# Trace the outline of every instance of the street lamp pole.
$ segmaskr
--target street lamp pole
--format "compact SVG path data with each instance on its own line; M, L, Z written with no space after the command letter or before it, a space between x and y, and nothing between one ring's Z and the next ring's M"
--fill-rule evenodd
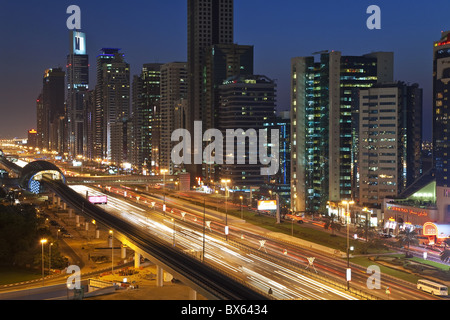
M113 230L110 230L109 233L110 233L111 241L111 256L112 266L111 264L112 276L114 273L114 263L113 261L114 253L113 249L114 251Z
M42 273L43 287L45 283L44 280L44 244L47 243L47 239L41 239L40 242L42 246Z
M241 204L241 220L243 220L243 196L240 196Z
M228 225L227 221L228 209L228 189L227 184L232 181L229 179L222 179L221 182L224 183L225 183L225 189L226 207L225 224L225 228L226 240L228 240Z
M168 173L168 170L166 169L161 169L161 171L160 171L163 175L163 212L165 216L166 204L166 197L165 192L166 194L165 181L165 175L167 171Z
M350 280L349 278L350 274L348 274L352 271L350 271L349 258L350 247L349 242L349 231L350 219L350 215L349 206L354 204L354 201L344 201L346 200L342 201L342 204L346 205L346 214L345 212L347 227L347 290L349 290Z
M203 247L202 258L202 262L204 262L205 250L205 238L206 220L206 200L204 197L204 203L203 220Z

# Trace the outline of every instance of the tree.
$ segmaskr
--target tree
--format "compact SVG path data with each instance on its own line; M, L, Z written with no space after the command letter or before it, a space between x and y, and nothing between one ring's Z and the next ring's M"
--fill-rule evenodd
M419 245L419 240L416 238L417 234L413 229L412 231L409 229L404 229L406 230L400 232L398 237L398 241L399 245L403 247L406 245L407 247L406 257L410 257L409 251L410 247L411 244L415 245Z
M331 216L327 217L327 219L325 223L324 227L326 230L331 229L332 231L332 236L336 235L334 233L335 230L339 231L341 227L341 226L339 223L335 222L335 214L332 213Z
M444 250L444 251L440 253L440 257L441 261L445 262L447 262L445 263L450 262L450 250Z

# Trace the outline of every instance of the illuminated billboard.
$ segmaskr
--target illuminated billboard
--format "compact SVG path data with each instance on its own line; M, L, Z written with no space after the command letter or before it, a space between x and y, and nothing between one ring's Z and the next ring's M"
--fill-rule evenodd
M258 210L277 210L277 201L275 200L265 200L261 201L258 201Z
M88 198L89 202L93 203L94 204L107 204L107 196L89 196Z
M72 53L76 55L85 55L86 53L86 38L85 33L77 31L72 31L71 35L72 47Z

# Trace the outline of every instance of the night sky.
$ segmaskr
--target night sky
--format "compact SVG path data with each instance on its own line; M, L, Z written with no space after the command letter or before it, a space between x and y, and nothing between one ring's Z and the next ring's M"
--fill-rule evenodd
M278 86L278 110L289 110L289 96L290 58L297 56L306 56L320 50L332 50L341 51L343 55L359 55L376 51L393 51L395 55L395 79L411 83L418 83L424 90L424 119L425 139L431 139L431 121L432 57L433 41L439 40L441 31L450 29L450 0L421 1L399 0L381 1L350 0L346 1L329 0L315 1L291 0L235 0L235 43L255 46L255 72L277 80ZM0 82L0 138L25 137L27 130L36 127L36 99L42 87L42 76L45 69L53 67L65 67L69 46L66 8L73 3L81 8L81 30L87 34L87 43L91 67L91 89L95 84L95 57L101 47L120 47L132 69L132 75L138 74L143 63L182 61L187 61L187 0L166 0L101 1L95 0L45 1L0 1L0 27L2 31L0 54L1 73ZM381 8L381 30L370 30L366 28L367 7L374 4Z

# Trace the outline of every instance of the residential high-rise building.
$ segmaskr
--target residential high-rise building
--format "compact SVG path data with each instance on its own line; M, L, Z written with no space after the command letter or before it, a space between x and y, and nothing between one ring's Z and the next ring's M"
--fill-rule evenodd
M220 87L220 105L218 113L220 120L219 128L224 138L223 164L219 165L219 179L231 179L228 187L238 190L248 190L253 186L259 186L270 181L272 177L268 177L261 174L262 165L258 156L264 150L259 150L259 129L267 129L267 123L272 123L275 119L276 97L276 82L263 75L243 75L227 79ZM228 143L227 130L232 130L237 136ZM244 150L244 163L241 163L240 150ZM243 149L241 143L242 137L245 145ZM267 133L269 142L271 134ZM243 134L238 134L241 129ZM257 161L252 163L252 158ZM206 166L212 164L206 162Z
M291 174L291 208L294 212L317 211L325 211L327 201L335 201L348 200L352 198L352 106L352 96L354 88L367 88L378 82L393 82L393 53L385 52L380 52L359 56L342 56L341 52L322 52L317 62L313 56L293 58L291 62L291 123L292 127Z
M42 119L37 119L42 123L37 125L42 127L42 148L60 153L64 153L66 149L65 104L65 72L60 68L54 68L45 70L43 78L42 101ZM38 103L38 108L40 105L40 100Z
M450 187L450 165L449 161L450 149L450 138L449 134L450 130L450 106L449 102L450 96L450 31L446 31L441 33L441 40L434 42L433 55L433 144L433 166L435 170L436 184L439 187Z
M234 37L234 0L187 0L188 46L188 83L189 87L188 96L188 110L186 128L191 134L194 130L194 121L200 121L205 122L207 113L212 114L205 110L204 97L204 78L205 58L208 48L215 44L232 44ZM189 172L196 176L201 174L201 165L193 165L189 167ZM193 149L194 155L202 151ZM205 124L202 129L207 130L206 122Z
M31 129L28 131L28 135L27 146L29 148L36 148L37 146L37 142L38 134L37 130L33 129Z
M132 93L132 117L133 127L132 164L140 170L156 173L159 172L160 126L160 69L162 64L157 63L144 64L140 75L133 76Z
M204 119L202 122L204 128L219 128L219 120L218 113L220 102L219 86L221 86L226 79L237 76L244 75L253 75L254 66L253 51L253 46L248 46L233 44L216 44L209 47L205 57L204 78L203 82L204 88L204 92L202 102L205 107ZM215 181L219 178L216 173L217 165L207 165L204 163L202 169L204 180L207 182Z
M159 146L160 150L160 157L159 161L160 169L168 170L169 174L175 174L183 168L176 167L171 160L171 152L175 143L171 142L171 137L174 130L182 128L182 124L176 121L180 121L180 116L176 114L176 113L181 111L180 106L187 97L188 86L187 83L187 62L173 62L162 65L160 69L160 142Z
M68 142L68 150L70 155L75 156L80 155L87 156L87 131L85 117L86 119L85 96L88 90L89 78L89 60L86 51L86 38L84 33L73 30L69 32L70 38L70 52L67 58L67 116Z
M354 157L358 159L356 172L357 178L357 187L354 193L354 199L361 205L373 208L382 206L384 198L390 198L398 196L420 177L421 171L422 113L422 91L417 84L411 86L400 82L392 83L376 84L370 88L359 90L359 101L354 101L358 106L359 111L358 115L359 119L356 129L359 143L358 152Z
M43 99L42 94L41 92L36 100L36 110L37 126L36 124L37 132L37 141L36 145L39 149L43 149L44 144L45 146L44 139L44 133L47 129L47 127L45 121L46 116L44 110Z
M95 141L94 145L95 157L111 160L113 158L112 153L111 144L112 128L121 131L115 124L123 124L125 120L129 120L130 110L130 68L129 64L125 62L124 55L120 53L120 49L112 48L103 48L100 55L97 56L97 81L96 90L95 125ZM121 158L121 156L115 155L114 158Z

